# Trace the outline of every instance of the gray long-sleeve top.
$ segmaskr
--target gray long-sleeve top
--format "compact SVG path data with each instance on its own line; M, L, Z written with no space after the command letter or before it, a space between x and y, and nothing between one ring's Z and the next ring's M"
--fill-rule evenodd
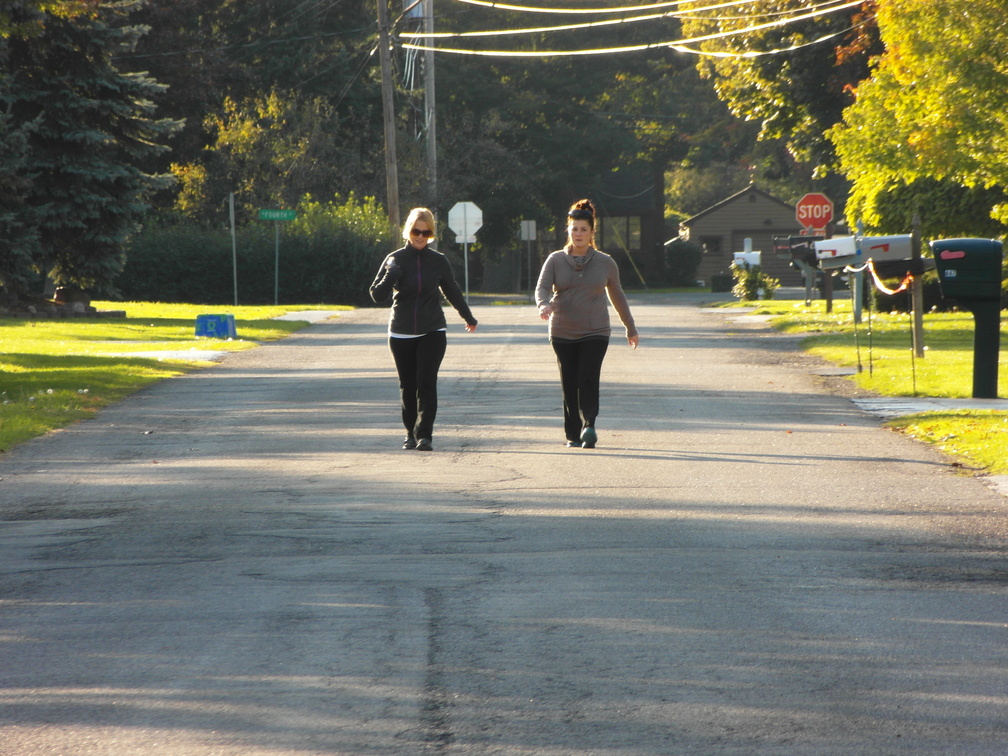
M549 321L549 339L574 340L589 338L608 338L611 334L607 297L617 312L626 330L627 337L637 336L637 330L624 292L621 286L618 266L612 257L591 247L584 257L572 256L564 249L551 253L543 264L536 287L536 303L538 307L548 304L552 305L553 311Z

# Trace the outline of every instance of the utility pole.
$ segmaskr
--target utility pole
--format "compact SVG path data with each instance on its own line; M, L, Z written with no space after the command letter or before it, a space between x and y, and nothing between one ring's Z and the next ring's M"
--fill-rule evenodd
M424 78L426 130L427 142L428 183L429 203L436 206L438 193L436 132L435 85L435 65L433 49L427 49L425 53ZM433 0L423 0L424 16L423 24L428 48L433 48L434 17L433 8Z
M391 71L390 41L387 0L376 0L379 37L379 54L381 70L381 81L384 128L387 197L388 211L391 228L396 229L400 224L400 215L396 153L396 140L394 119L393 82Z

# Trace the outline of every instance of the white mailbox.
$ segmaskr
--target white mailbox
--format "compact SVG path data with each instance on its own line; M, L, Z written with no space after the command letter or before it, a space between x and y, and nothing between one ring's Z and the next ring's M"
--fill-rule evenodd
M912 258L912 251L911 234L875 237L864 236L861 240L861 254L864 259L870 259L876 262L908 260Z
M855 237L838 237L814 242L816 257L819 262L819 267L824 270L842 268L848 265L857 265L860 261Z
M857 254L857 248L854 236L848 237L838 237L814 242L817 259L821 260L842 257L851 257Z
M740 267L748 267L753 268L761 265L761 251L747 251L743 252L733 252L733 263Z

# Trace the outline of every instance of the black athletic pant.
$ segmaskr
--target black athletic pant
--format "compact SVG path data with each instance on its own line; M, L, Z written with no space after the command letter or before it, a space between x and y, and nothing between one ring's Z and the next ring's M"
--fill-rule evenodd
M608 347L608 339L589 339L581 341L551 341L560 371L563 400L565 435L568 440L578 441L583 427L594 425L599 409L599 391L601 367Z
M431 439L438 406L437 391L437 379L440 366L446 351L446 331L434 331L417 338L389 338L389 345L397 370L399 381L403 424L408 432L418 439L422 438Z

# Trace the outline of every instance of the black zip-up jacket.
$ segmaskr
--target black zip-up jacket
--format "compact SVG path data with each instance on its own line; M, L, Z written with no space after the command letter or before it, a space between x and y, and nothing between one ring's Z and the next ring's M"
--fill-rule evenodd
M389 325L389 332L403 334L423 334L446 328L446 321L441 302L441 293L468 324L474 327L477 323L454 276L448 258L427 246L422 251L408 244L385 258L370 288L370 296L377 303L385 302L392 295L392 304Z

